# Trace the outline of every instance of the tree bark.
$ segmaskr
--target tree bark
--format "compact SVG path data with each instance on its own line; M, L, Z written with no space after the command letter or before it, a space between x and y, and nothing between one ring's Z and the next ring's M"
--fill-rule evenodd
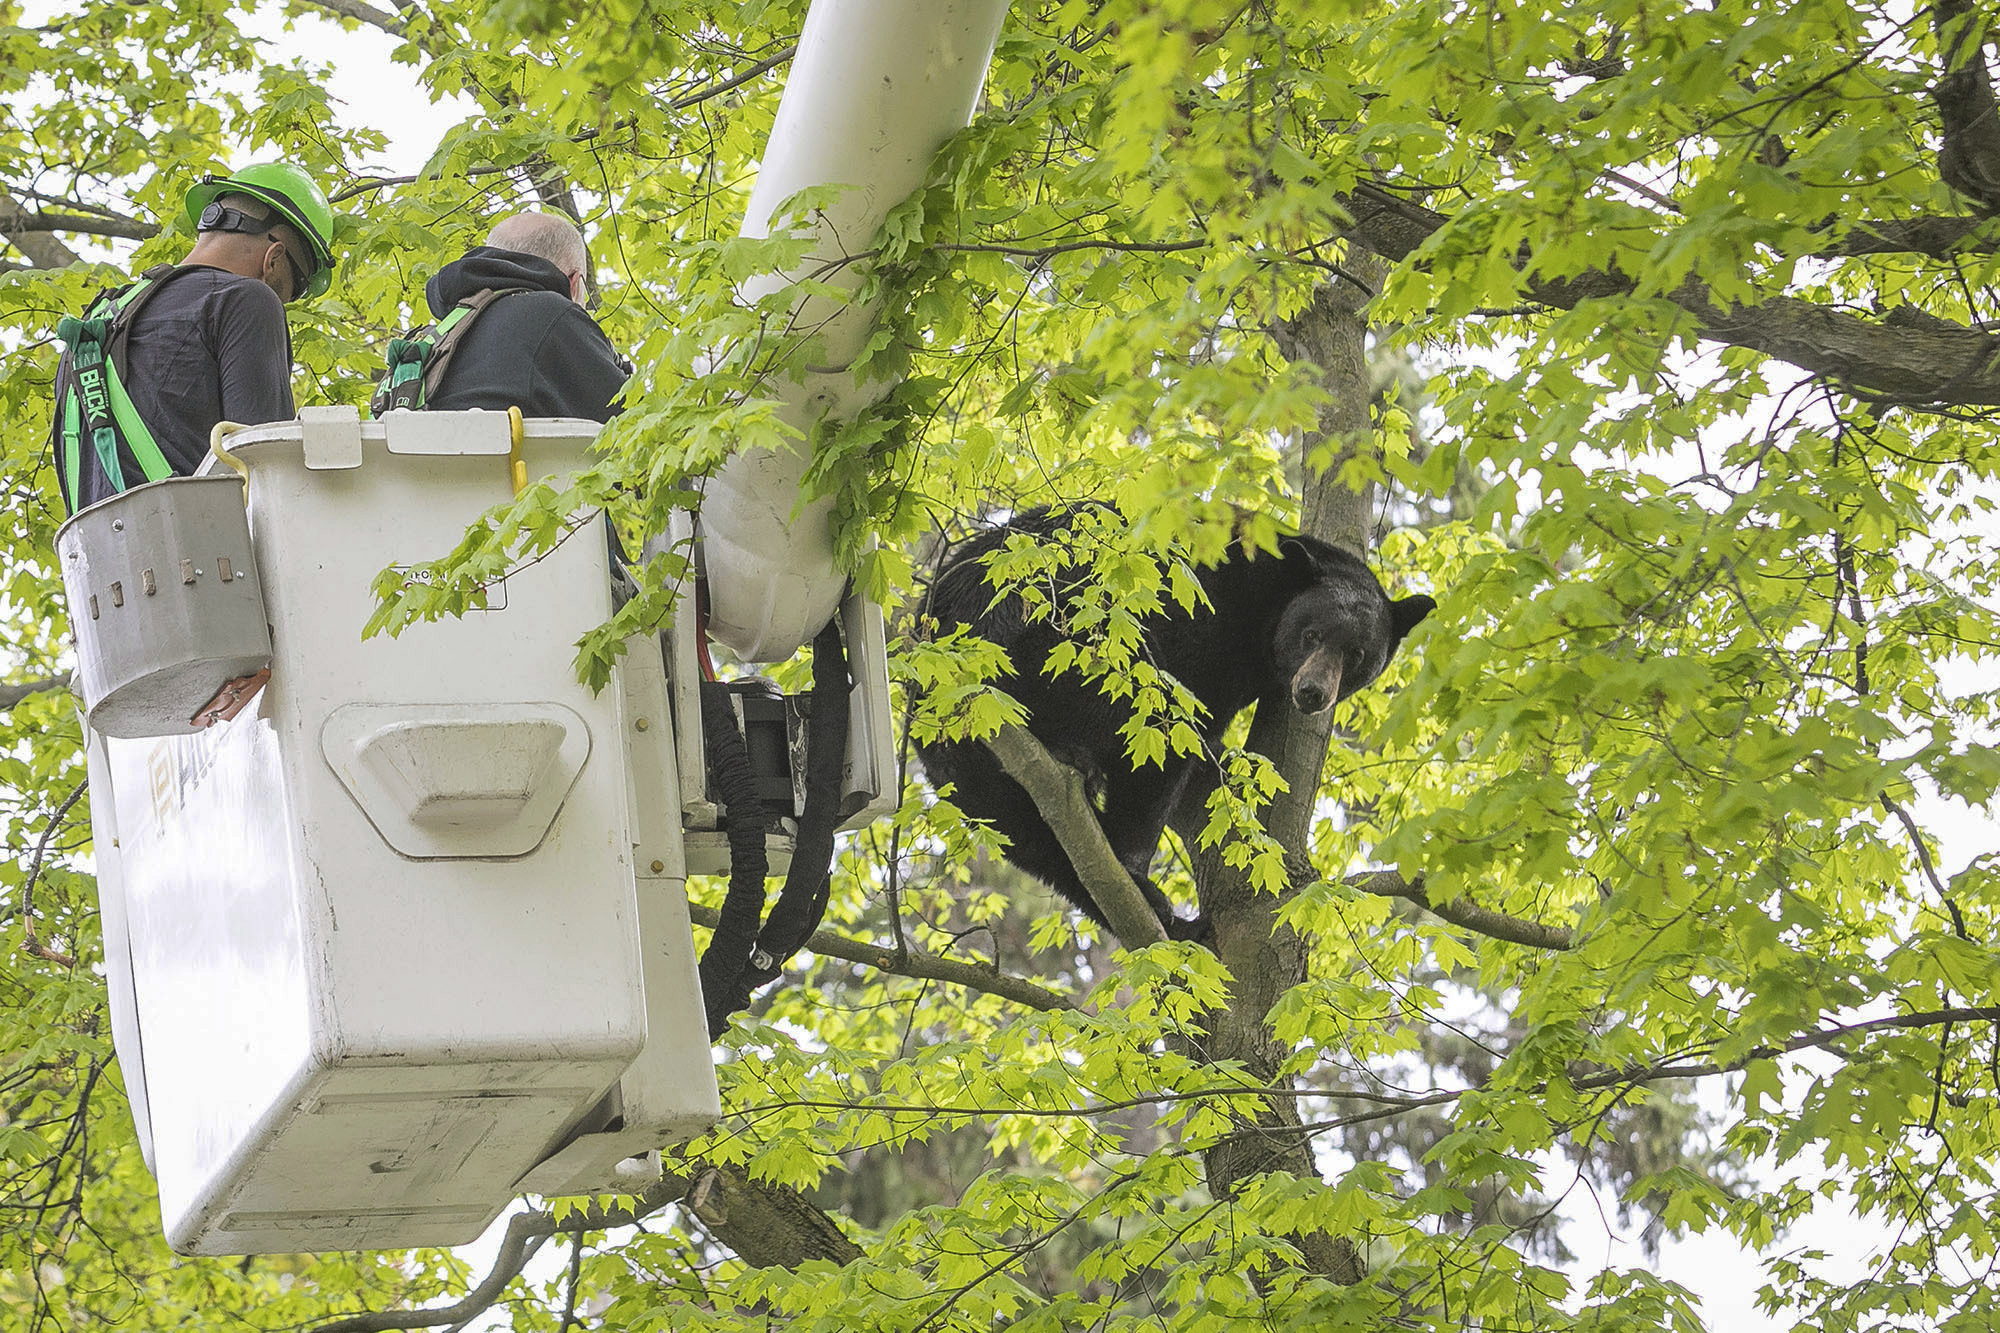
M845 1235L831 1216L789 1187L757 1181L733 1169L704 1168L686 1179L685 1207L748 1266L794 1268L817 1258L842 1266L863 1256L863 1250Z

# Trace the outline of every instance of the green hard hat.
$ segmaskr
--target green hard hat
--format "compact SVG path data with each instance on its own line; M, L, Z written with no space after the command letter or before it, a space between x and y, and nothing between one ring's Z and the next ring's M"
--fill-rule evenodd
M332 250L333 215L326 195L303 169L287 161L251 164L227 176L206 176L187 193L185 212L190 226L199 228L202 211L219 197L234 194L249 195L269 204L306 239L312 251L313 268L301 297L317 297L330 287L334 262Z

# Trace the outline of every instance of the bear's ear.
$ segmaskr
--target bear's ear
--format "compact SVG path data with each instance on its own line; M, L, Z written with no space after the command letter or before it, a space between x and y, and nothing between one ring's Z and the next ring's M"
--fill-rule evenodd
M1322 559L1308 542L1297 536L1280 538L1277 548L1281 569L1303 587L1319 581L1322 573Z
M1391 618L1395 639L1398 643L1437 606L1435 600L1428 595L1418 594L1391 601Z

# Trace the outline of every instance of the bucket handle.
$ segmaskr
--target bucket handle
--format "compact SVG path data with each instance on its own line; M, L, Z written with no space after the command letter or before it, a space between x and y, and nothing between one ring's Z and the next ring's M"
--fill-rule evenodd
M237 473L242 482L245 504L248 504L249 481L246 464L224 446L224 439L249 428L241 423L221 421L212 428L210 439L210 452L227 466Z
M523 413L517 405L507 408L510 431L509 475L514 495L517 499L526 488L528 480L526 465L523 455L524 431Z

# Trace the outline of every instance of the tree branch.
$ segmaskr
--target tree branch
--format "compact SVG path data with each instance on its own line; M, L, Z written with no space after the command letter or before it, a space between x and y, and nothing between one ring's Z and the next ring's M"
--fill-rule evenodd
M479 176L519 171L524 169L524 164L490 165L469 167L457 172L423 173L409 175L382 177L362 177L328 197L330 203L341 203L364 194L391 187L410 184L426 179L446 179L459 175L469 178Z
M1037 246L1020 243L939 243L933 248L946 252L972 252L995 253L1038 260L1045 260L1059 254L1088 250L1101 250L1135 253L1172 253L1204 248L1210 244L1209 238L1205 236L1186 240L1157 242L1124 241L1107 238L1088 238Z
M1915 254L1942 259L1958 254L1992 254L2000 245L1992 234L1974 240L1979 230L1993 226L1990 218L1956 215L1857 222L1844 237L1814 253L1817 258L1846 258L1885 254Z
M108 207L66 195L49 194L27 187L17 187L18 195L39 205L55 205L65 210L96 214L107 217L118 218L126 216Z
M361 1312L314 1327L307 1333L386 1333L390 1330L433 1328L472 1320L492 1306L549 1237L559 1234L575 1236L631 1225L679 1201L750 1267L795 1267L818 1258L843 1266L864 1254L826 1213L790 1187L756 1181L726 1169L692 1163L687 1173L668 1172L628 1205L609 1205L596 1201L559 1219L550 1211L523 1212L510 1219L491 1269L476 1286L450 1305L414 1310Z
M686 1185L686 1207L748 1266L794 1269L807 1262L821 1259L840 1267L862 1257L864 1251L846 1236L832 1216L789 1187L756 1181L731 1170L702 1165L677 1179Z
M669 110L683 110L724 94L791 60L798 50L795 43L732 76L701 87L669 103ZM341 190L330 195L330 202L337 203L377 190L414 183L427 178L424 173L410 175L360 178ZM358 0L305 0L369 22L375 21L348 10L370 10ZM592 127L571 137L571 142L582 143L597 140L604 133L631 129L636 121L629 118L616 123L607 131ZM523 170L526 164L473 166L455 174L469 177Z
M1776 296L1752 306L1717 303L1707 285L1691 277L1664 297L1696 318L1703 338L1758 350L1855 390L1897 403L2000 406L2000 338L1940 320L1914 328L1886 321L1875 322L1796 298ZM1375 187L1364 187L1348 200L1354 238L1392 261L1406 258L1448 222L1448 218ZM1633 295L1636 284L1621 274L1599 270L1563 279L1527 278L1525 295L1536 302L1571 310L1588 300ZM1531 269L1532 256L1522 256L1520 267Z
M1851 1036L1867 1035L1882 1031L1911 1030L1969 1022L2000 1022L2000 1004L1933 1010L1833 1026L1796 1037L1778 1046L1762 1045L1731 1062L1655 1066L1638 1071L1615 1071L1578 1080L1576 1086L1582 1090L1610 1086L1626 1081L1655 1081L1668 1078L1701 1077L1740 1071L1756 1060L1767 1059L1808 1049L1826 1049Z
M484 1278L452 1305L415 1310L363 1312L316 1326L309 1333L384 1333L389 1330L437 1327L474 1318L491 1306L513 1279L519 1275L544 1240L557 1233L578 1234L632 1224L684 1196L688 1187L685 1177L666 1176L639 1195L634 1205L609 1207L596 1203L560 1219L548 1211L521 1213L510 1219L493 1264Z
M308 3L338 16L374 26L391 35L412 40L433 62L443 55L435 38L436 28L425 34L411 34L406 17L373 8L362 0L304 0ZM546 154L537 153L518 168L527 172L529 184L542 205L579 222L582 217L564 172ZM504 87L496 91L468 74L468 84L489 106L519 115L525 109L522 100ZM594 263L587 253L587 281L595 285ZM407 15L414 7L397 0L398 6Z
M15 683L0 684L0 711L11 709L27 698L57 688L68 688L72 678L66 674L61 676L42 677Z
M46 269L62 268L78 262L81 257L53 235L15 230L17 222L30 215L24 205L10 194L0 190L0 234L27 258L32 267Z
M1938 161L1939 175L1953 189L1991 210L2000 210L2000 118L1984 55L1983 22L1971 0L1937 0L1932 10L1935 29L1945 41L1944 72L1931 93L1940 115L1942 137Z
M866 1100L785 1099L743 1108L745 1114L797 1109L982 1119L1005 1117L1061 1119L1103 1117L1139 1108L1238 1098L1275 1098L1367 1103L1379 1109L1339 1121L1344 1125L1448 1104L1495 1087L1489 1078L1471 1086L1427 1093L1387 1094L1356 1089L1258 1085L1220 1086L1177 1092L1156 1091L1145 1095L1075 1106L1047 1106ZM1630 1065L1619 1069L1585 1065L1571 1081L1576 1090L1596 1091L1641 1082L1738 1072L1752 1062L1809 1049L1830 1047L1848 1037L1890 1030L1912 1030L1980 1021L2000 1021L2000 1005L1934 1010L1829 1027L1799 1036L1780 1046L1761 1046L1728 1063ZM1531 1085L1528 1090L1538 1094L1547 1090L1546 1082Z
M11 236L34 233L55 232L96 235L133 240L149 239L159 234L161 229L158 225L132 219L101 216L96 214L17 211L4 222L5 233Z
M33 907L33 893L43 869L50 842L76 803L86 792L88 785L87 779L78 783L52 814L37 843L23 887L18 912L24 927L23 950L36 957L67 967L75 967L75 957L50 948L41 941Z
M1835 1026L1802 1035L1779 1046L1759 1046L1730 1062L1670 1063L1597 1072L1572 1079L1571 1087L1577 1091L1594 1091L1673 1079L1709 1077L1741 1071L1756 1061L1812 1049L1826 1049L1849 1037L1887 1030L1911 1030L1970 1022L2000 1022L2000 1005L1935 1010ZM1404 1099L1377 1109L1303 1127L1310 1135L1385 1119L1411 1111L1449 1105L1491 1086L1487 1082L1475 1086ZM1542 1082L1527 1090L1539 1095L1548 1085ZM1331 1100L1346 1094L1327 1094Z
M1574 946L1570 929L1521 919L1476 904L1463 895L1445 904L1433 903L1426 892L1423 877L1408 881L1394 871L1372 871L1349 876L1343 882L1349 887L1372 895L1405 899L1438 918L1487 937L1541 949L1568 950Z
M744 1107L740 1114L751 1115L790 1109L824 1110L843 1113L855 1111L896 1115L922 1115L979 1118L1015 1117L1055 1119L1105 1117L1137 1109L1237 1098L1323 1099L1333 1101L1356 1101L1402 1109L1412 1109L1430 1105L1433 1094L1397 1095L1342 1089L1302 1088L1286 1085L1221 1086L1178 1092L1156 1091L1124 1099L1106 1100L1079 1106L1052 1106L898 1102L863 1100L788 1099Z
M737 74L695 90L668 103L670 110L683 110L728 92L791 60L797 53L797 44L793 43L773 55L755 63Z
M1055 759L1025 728L1008 723L986 743L1007 775L1026 789L1040 814L1057 836L1086 890L1103 912L1118 940L1129 949L1167 940L1166 929L1108 843L1080 773Z
M753 64L737 74L697 89L669 103L667 108L672 111L684 110L730 91L791 60L796 55L797 45L793 43L770 56ZM531 178L531 182L544 203L580 221L582 216L566 181L550 159L543 157L539 159L547 168L546 172ZM594 267L589 278L594 283Z
M306 4L325 10L337 16L372 26L393 36L402 37L407 36L407 25L402 17L377 9L361 0L303 0Z
M1070 997L1027 980L1000 972L997 967L953 959L922 951L879 945L822 930L815 932L802 947L822 956L834 957L896 975L951 984L992 995L1042 1011L1079 1010L1078 1004ZM707 906L691 903L688 910L694 922L712 930L719 922L719 912Z
M1899 320L1894 310L1880 324L1791 297L1773 298L1753 307L1715 305L1704 285L1690 282L1669 298L1702 321L1704 337L1761 351L1815 374L1889 401L1912 404L2000 405L2000 338L1939 320L1913 325Z
M571 1254L565 1286L566 1292L563 1313L556 1333L567 1333L568 1329L577 1324L576 1312L580 1291L580 1281L584 1249L582 1233L577 1233L572 1239Z

